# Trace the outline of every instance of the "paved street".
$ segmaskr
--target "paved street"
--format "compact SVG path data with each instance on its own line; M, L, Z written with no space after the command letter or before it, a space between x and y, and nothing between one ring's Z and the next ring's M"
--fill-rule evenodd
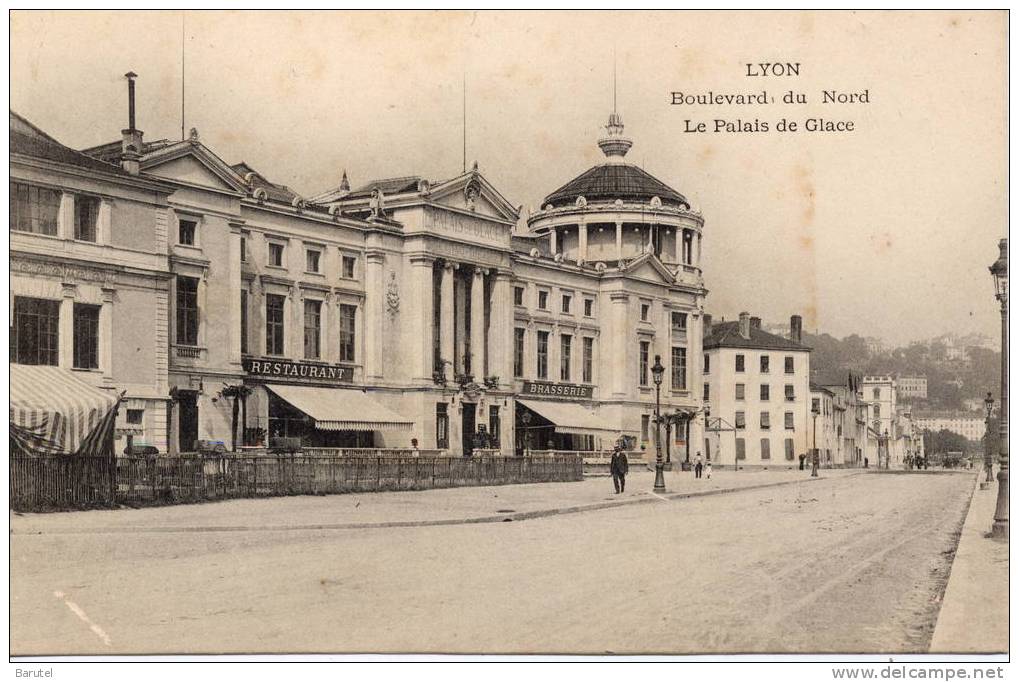
M354 496L243 501L187 507L11 517L11 653L348 652L360 651L649 653L926 651L973 481L968 474L919 475L830 472L819 481L783 472L744 473L744 480L790 484L700 497L664 500L647 496L651 475L640 471L630 483L632 505L509 522L389 527L311 529L324 522L345 523ZM612 482L603 478L578 483L374 495L382 508L387 497L431 495L433 503L448 498L450 508L434 518L473 518L469 500L497 505L530 501L534 509L569 496L617 501L625 496L604 495ZM673 473L675 489L691 483ZM385 520L388 514L375 510L373 521Z

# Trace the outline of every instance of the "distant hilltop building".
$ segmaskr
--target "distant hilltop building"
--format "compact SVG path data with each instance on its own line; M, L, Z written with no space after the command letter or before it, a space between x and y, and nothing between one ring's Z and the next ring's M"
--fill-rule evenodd
M935 433L945 430L964 436L968 440L975 443L981 442L985 433L985 424L983 416L977 416L972 413L960 412L926 412L914 414L914 421L919 429L931 431Z
M865 337L864 340L867 346L868 354L875 355L881 354L887 351L887 347L883 340L876 337Z
M910 398L927 399L928 395L928 378L924 375L906 375L899 376L897 380L899 396L905 398Z

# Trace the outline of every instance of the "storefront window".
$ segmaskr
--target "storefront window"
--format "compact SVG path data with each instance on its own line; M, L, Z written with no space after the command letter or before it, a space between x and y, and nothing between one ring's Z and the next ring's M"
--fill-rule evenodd
M73 311L73 367L77 369L93 369L98 368L98 338L100 306L75 303Z
M59 301L15 296L10 345L10 362L29 365L58 365L58 357Z

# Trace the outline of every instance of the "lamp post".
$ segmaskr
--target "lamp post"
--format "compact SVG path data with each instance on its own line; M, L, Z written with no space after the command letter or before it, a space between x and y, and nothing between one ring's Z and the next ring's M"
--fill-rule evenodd
M660 410L660 387L662 382L665 369L661 364L660 359L660 355L656 355L654 364L651 369L656 389L655 423L656 431L656 458L654 492L663 494L666 490L664 479L664 464L662 456L661 441L661 430L660 425L661 421Z
M1002 340L1001 345L1001 390L999 416L999 471L997 475L998 485L996 508L991 533L992 537L1007 540L1009 535L1009 503L1008 450L1008 240L1002 238L999 242L999 257L989 268L995 283L996 297L1000 304Z
M993 481L993 466L991 446L990 422L994 404L994 399L989 391L984 401L986 414L985 415L984 459L985 479L980 485L980 490L987 490Z
M884 460L885 464L884 468L887 470L890 470L890 459L889 438L889 434L888 429L885 429L881 437L881 441L884 453Z
M819 455L817 450L816 435L817 418L820 412L819 403L812 406L813 426L813 443L811 457L811 477L818 477L818 465Z

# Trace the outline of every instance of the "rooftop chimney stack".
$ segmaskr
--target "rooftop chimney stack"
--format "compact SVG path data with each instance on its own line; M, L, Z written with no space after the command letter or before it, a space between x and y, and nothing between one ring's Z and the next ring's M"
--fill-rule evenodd
M703 336L707 337L711 335L713 331L713 319L711 314L704 313L703 318Z
M136 129L135 103L135 80L138 76L133 72L129 72L124 76L128 81L129 128L122 130L122 143L121 164L123 169L132 175L138 175L140 171L140 161L143 142L142 131Z
M802 343L802 317L799 315L793 315L790 319L790 339L797 343Z
M739 316L739 323L738 327L740 336L745 339L750 339L750 316L748 312L741 312Z
M753 329L761 329L761 324L762 322L760 317L755 316L750 318L750 327Z

